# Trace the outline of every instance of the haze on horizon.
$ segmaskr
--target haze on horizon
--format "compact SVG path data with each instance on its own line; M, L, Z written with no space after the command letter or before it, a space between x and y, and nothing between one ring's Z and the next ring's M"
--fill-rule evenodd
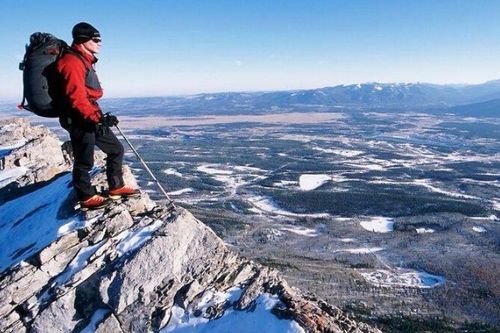
M98 28L104 39L97 70L107 97L163 96L228 91L258 91L302 89L368 82L480 83L500 78L500 25L500 2L491 0L465 2L452 0L407 2L393 0L315 1L278 0L274 1L223 0L210 2L200 1L89 1L67 4L56 1L24 1L4 0L0 14L2 25L0 49L0 100L22 98L22 74L17 68L31 33L38 31L49 32L70 43L72 25L85 20Z

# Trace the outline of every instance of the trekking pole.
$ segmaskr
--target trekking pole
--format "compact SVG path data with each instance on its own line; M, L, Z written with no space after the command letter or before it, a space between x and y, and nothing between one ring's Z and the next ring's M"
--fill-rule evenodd
M115 125L115 126L118 130L127 143L133 151L137 157L143 165L149 174L156 183L160 189L161 191L169 201L169 205L170 203L175 210L177 206L175 206L173 201L166 192L161 184L154 175L145 162L131 143L122 131L118 126L119 125Z

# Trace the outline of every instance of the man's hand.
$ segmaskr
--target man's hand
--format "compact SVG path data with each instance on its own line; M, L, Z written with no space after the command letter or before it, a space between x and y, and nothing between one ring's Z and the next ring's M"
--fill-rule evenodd
M109 113L107 113L103 116L102 121L103 125L110 127L116 126L119 122L117 117Z

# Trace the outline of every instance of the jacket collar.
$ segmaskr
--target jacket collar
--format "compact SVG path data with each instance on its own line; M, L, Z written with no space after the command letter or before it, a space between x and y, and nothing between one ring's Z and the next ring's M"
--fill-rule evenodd
M71 49L77 52L86 60L91 64L95 64L98 60L94 55L87 52L86 52L81 44L77 44L73 43L71 46Z

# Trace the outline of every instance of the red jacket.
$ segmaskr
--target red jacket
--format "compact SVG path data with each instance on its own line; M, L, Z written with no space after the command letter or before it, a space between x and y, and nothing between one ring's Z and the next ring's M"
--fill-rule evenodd
M67 52L58 60L56 67L61 76L64 91L66 99L73 110L71 112L78 112L80 116L95 123L99 122L101 115L100 108L97 102L98 99L102 97L103 93L102 89L99 84L93 65L97 60L92 54L86 53L81 45L73 44L70 48L82 56ZM98 83L89 85L89 74L92 76L90 80Z

